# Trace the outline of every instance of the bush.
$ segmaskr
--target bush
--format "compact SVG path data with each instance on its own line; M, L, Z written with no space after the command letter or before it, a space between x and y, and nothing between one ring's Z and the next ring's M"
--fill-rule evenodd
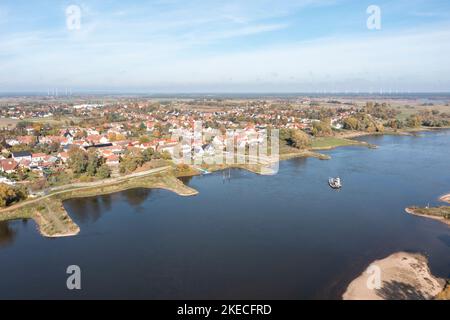
M101 165L97 171L97 176L102 179L105 179L110 177L111 175L111 170L108 165L104 164L102 166Z
M18 202L27 198L28 194L27 190L26 188L22 186L14 187L4 184L0 184L0 207L5 207L10 205L16 202Z

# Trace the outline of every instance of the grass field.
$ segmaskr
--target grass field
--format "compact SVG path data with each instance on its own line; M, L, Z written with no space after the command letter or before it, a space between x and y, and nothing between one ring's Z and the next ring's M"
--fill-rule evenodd
M41 123L45 123L53 125L62 125L66 123L70 123L72 121L77 124L78 123L83 120L75 117L61 117L57 119L53 117L48 117L46 118L34 118L16 119L4 118L0 118L0 128L7 128L12 129L16 126L18 122L22 121L33 122Z
M393 108L399 111L399 116L398 114L397 119L401 120L405 120L412 115L419 113L422 110L437 110L442 113L450 113L450 106L444 105L424 106L418 105L410 106L402 105L398 105Z
M340 138L334 137L319 137L321 138L317 138L313 139L312 144L312 149L315 150L323 150L330 149L338 147L347 146L353 145L368 146L367 143L362 142L354 140Z

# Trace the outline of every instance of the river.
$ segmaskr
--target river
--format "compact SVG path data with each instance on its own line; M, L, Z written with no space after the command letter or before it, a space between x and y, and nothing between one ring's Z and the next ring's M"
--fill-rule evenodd
M378 150L359 147L345 147L325 152L333 158L327 161L309 158L282 161L278 175L262 176L241 170L222 172L186 179L185 183L201 192L195 197L181 197L168 191L137 189L109 195L66 201L64 205L81 230L77 237L49 239L40 236L33 221L0 222L0 298L54 298L71 299L94 298L181 299L339 299L349 282L360 274L369 263L397 251L421 252L428 257L433 275L450 278L450 228L437 221L405 214L404 208L411 205L439 205L438 196L450 192L450 130L436 133L423 133L418 136L374 136L359 139L378 145ZM77 264L81 269L81 290L70 291L66 287L66 267ZM328 177L340 175L344 188L339 191L331 190L327 184Z

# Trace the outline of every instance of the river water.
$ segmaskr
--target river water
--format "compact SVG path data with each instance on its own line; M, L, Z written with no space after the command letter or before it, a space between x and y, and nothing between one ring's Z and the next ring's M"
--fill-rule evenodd
M375 144L380 148L346 147L328 151L333 160L295 159L281 162L279 174L272 176L260 176L239 169L188 179L184 182L201 193L194 197L181 197L168 191L136 189L110 195L66 201L64 206L82 230L77 237L47 239L40 236L33 221L13 221L0 223L0 298L61 298L65 299L96 298L181 299L339 299L349 282L360 274L370 262L400 250L423 253L429 258L431 270L437 276L450 278L450 228L440 222L406 214L404 208L410 205L438 205L438 196L450 192L450 131L423 133L416 137L404 136L365 137L360 139ZM81 290L69 291L66 286L66 267L77 264L81 269ZM331 190L327 184L328 177L340 175L344 186L340 191Z

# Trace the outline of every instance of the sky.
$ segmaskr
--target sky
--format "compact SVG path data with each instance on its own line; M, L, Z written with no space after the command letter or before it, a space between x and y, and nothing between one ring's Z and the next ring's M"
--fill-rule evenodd
M69 1L47 0L0 0L0 92L34 92L57 88L62 93L67 87L74 91L140 92L145 93L270 92L450 92L450 0L276 0L153 0L145 1L91 0ZM369 6L380 8L379 17L367 12ZM374 28L374 21L380 21L379 28Z

